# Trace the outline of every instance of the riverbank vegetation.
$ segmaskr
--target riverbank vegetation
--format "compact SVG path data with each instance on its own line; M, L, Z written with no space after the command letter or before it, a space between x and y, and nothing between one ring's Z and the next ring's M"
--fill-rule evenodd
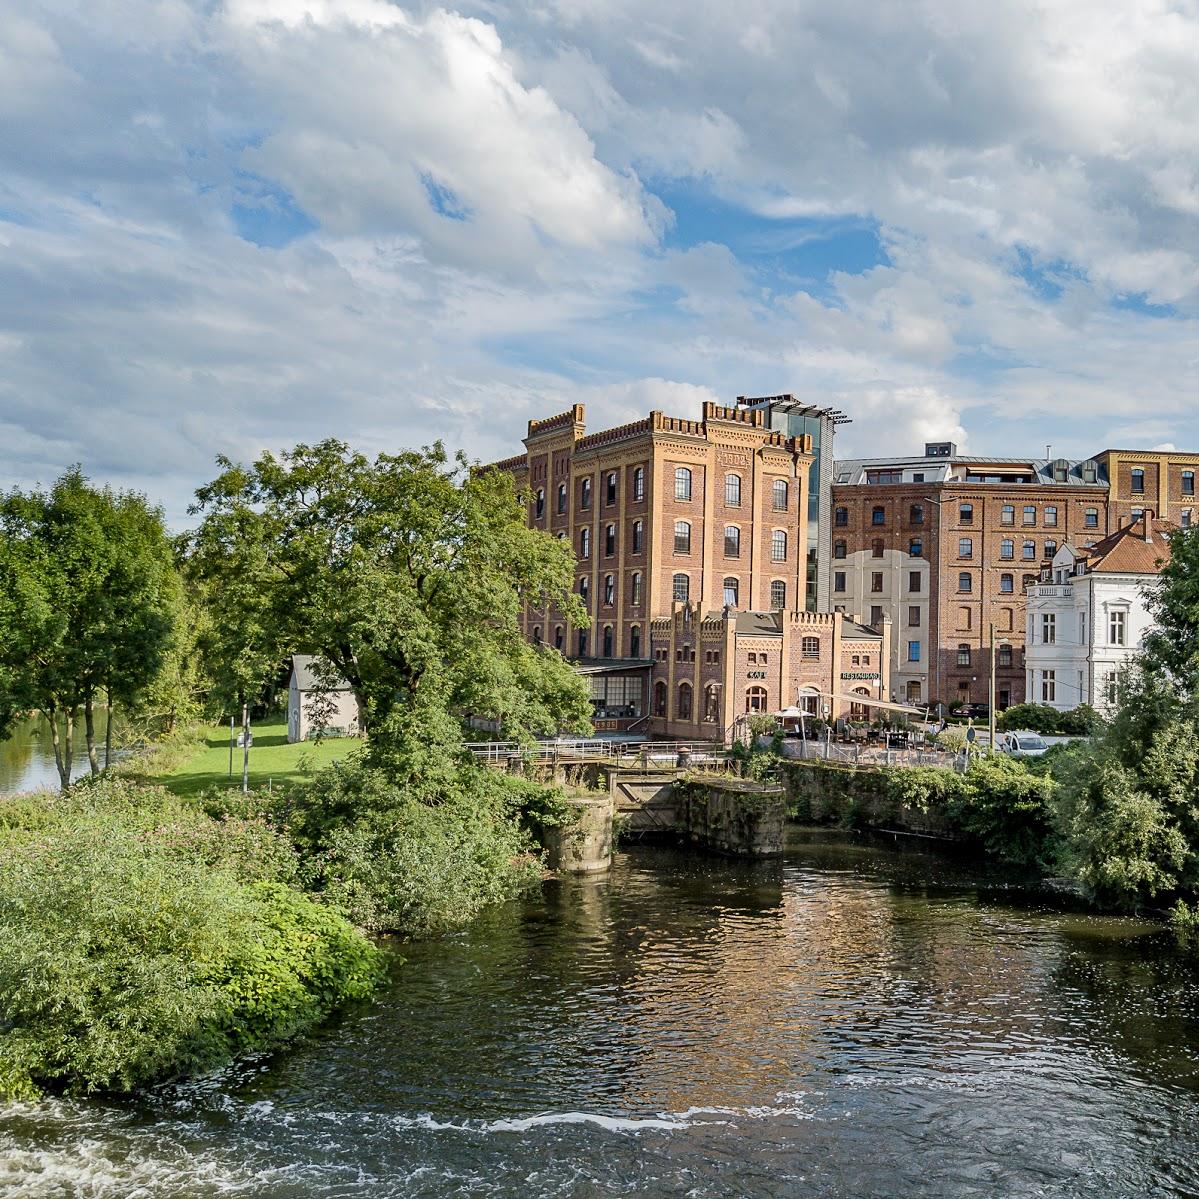
M374 987L383 959L365 932L425 936L468 922L486 905L515 895L541 877L540 852L529 830L555 816L557 790L485 771L462 748L468 721L480 717L508 738L587 726L587 689L556 650L528 645L519 624L525 604L557 607L579 626L587 619L571 590L574 568L570 547L530 528L509 476L471 470L439 449L366 460L335 441L238 466L222 459L220 476L197 494L198 527L171 545L158 514L140 498L97 490L72 471L48 493L6 496L0 515L0 727L24 713L42 711L70 738L99 702L117 701L125 725L150 744L136 757L73 784L65 743L60 793L0 800L0 1092L129 1090L283 1044ZM285 746L277 701L291 653L317 654L320 681L348 680L358 702L360 737ZM246 732L261 717L246 791L229 788L225 721L232 714ZM219 734L203 732L203 721L221 721Z

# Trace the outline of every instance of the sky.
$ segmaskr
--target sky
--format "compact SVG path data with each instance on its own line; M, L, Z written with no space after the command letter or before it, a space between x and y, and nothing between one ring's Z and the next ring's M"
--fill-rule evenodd
M919 452L925 439L952 439L973 453L1085 456L1107 447L1199 447L1199 0L993 0L981 5L952 0L540 0L404 6L379 0L0 0L0 487L45 484L76 462L94 479L144 491L178 524L219 453L246 462L262 451L335 436L369 453L442 441L486 462L518 452L527 421L583 401L592 430L634 419L652 408L697 417L703 400L785 392L847 412L837 449L844 456Z

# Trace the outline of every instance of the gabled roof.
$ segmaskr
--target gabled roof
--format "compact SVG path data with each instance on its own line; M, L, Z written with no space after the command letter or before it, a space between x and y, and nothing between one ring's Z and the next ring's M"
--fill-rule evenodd
M1100 540L1088 550L1082 552L1088 573L1157 574L1163 565L1170 560L1171 551L1168 536L1176 527L1169 522L1156 519L1146 512L1142 517Z
M317 659L317 655L301 654L293 654L292 659L292 667L293 675L296 679L298 690L303 693L316 690L347 691L351 690L349 682L337 676L329 686L324 688L316 676L313 667Z

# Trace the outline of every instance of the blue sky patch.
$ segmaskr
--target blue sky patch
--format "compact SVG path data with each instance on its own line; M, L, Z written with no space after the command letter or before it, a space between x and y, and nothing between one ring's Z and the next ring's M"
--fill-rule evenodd
M462 203L456 193L450 188L440 183L427 173L422 173L420 178L430 205L439 215L458 221L470 220L471 210Z
M243 239L265 248L281 248L317 229L319 224L296 204L293 198L286 190L270 181L248 173L239 173L237 197L231 207L230 214L238 234Z

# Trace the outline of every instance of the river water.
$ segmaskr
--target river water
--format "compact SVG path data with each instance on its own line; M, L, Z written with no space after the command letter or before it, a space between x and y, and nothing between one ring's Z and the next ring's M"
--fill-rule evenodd
M1155 925L1022 907L974 868L939 856L815 835L792 847L783 863L748 866L650 848L623 853L608 880L547 883L539 898L497 909L464 933L410 947L381 1003L348 1015L296 1050L130 1103L53 1101L0 1112L0 1192L7 1196L548 1196L1024 1197L1028 1196L1199 1196L1199 971Z
M60 784L52 743L49 723L42 718L20 721L9 737L0 741L0 796L48 788L57 790ZM73 740L73 777L78 778L89 771L82 717L79 718ZM99 764L104 765L104 738L105 716L102 711L96 717Z

